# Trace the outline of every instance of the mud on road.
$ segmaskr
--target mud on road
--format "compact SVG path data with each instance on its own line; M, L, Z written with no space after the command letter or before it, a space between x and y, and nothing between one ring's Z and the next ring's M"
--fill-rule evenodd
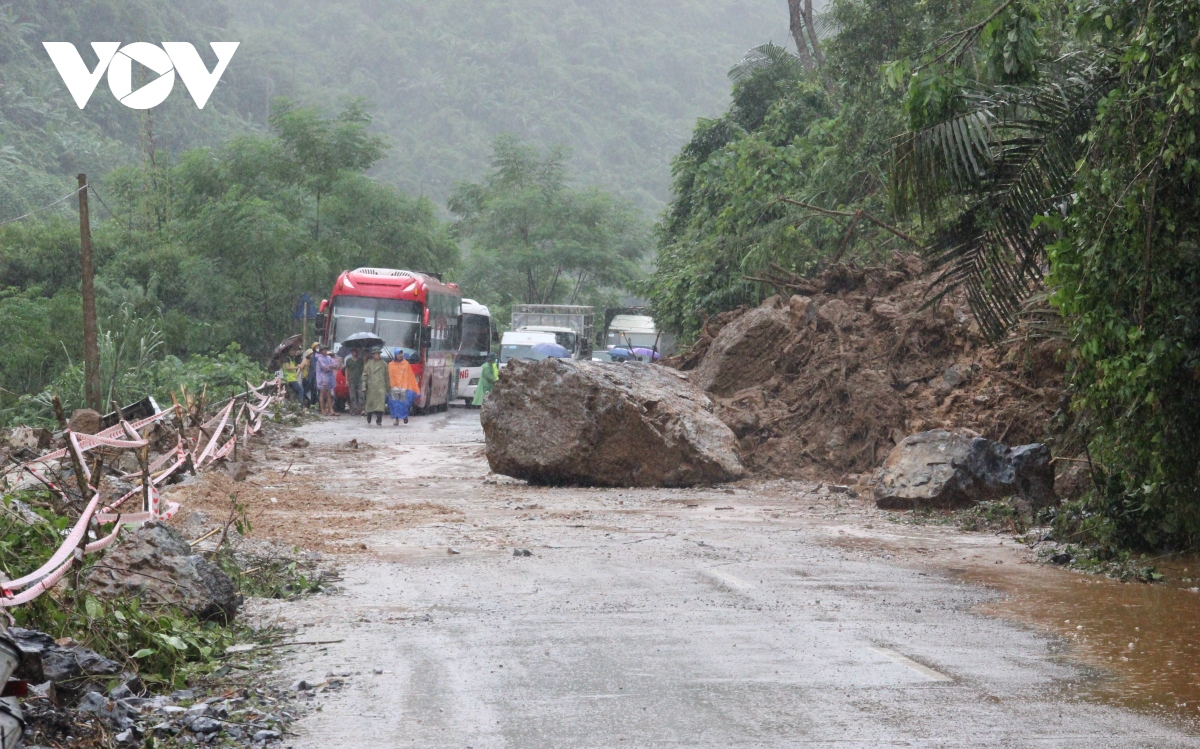
M488 473L477 411L456 409L397 428L343 416L289 430L258 451L254 475L242 483L217 476L188 484L190 506L219 514L234 492L252 515L255 534L337 556L345 580L340 595L251 604L251 616L297 628L308 642L338 641L305 649L287 660L281 681L342 679L342 689L321 693L286 744L297 747L611 747L923 746L1200 747L1188 716L1196 715L1195 651L1173 648L1170 668L1187 676L1147 681L1137 663L1166 665L1143 637L1116 656L1110 648L1141 620L1133 595L1116 583L1031 564L1029 552L1000 536L898 524L867 502L806 482L753 480L718 488L640 490L533 487ZM1194 594L1175 590L1171 605L1198 621Z

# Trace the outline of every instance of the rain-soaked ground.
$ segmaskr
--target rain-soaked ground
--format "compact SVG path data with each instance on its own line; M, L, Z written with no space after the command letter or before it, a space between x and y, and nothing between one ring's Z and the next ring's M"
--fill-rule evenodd
M327 518L331 548L343 548L344 593L292 602L256 603L254 615L299 627L315 645L287 661L285 678L321 682L334 673L347 685L319 695L291 745L298 747L980 746L1129 747L1197 747L1196 616L1200 601L1181 565L1168 585L1125 584L1030 563L1029 552L1003 536L903 524L869 504L803 482L765 481L683 490L602 490L532 487L487 473L477 412L458 409L398 428L369 426L345 416L296 430L313 444L305 450L269 449L256 479L362 498L373 511L357 532L345 532L353 513L280 497L275 510L276 535L288 536L287 511L311 534L314 516Z

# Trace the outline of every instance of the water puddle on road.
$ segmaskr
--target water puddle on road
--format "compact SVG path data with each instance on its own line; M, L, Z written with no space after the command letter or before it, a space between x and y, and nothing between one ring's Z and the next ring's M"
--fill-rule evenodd
M1160 584L1124 583L1101 577L1030 565L1016 574L977 568L960 571L961 578L1002 590L1008 597L982 606L981 611L1060 634L1068 642L1067 656L1111 673L1115 678L1099 680L1080 695L1175 719L1182 719L1190 730L1200 730L1200 593L1188 589L1198 584L1189 580L1194 574L1200 580L1200 559L1192 558L1157 567L1168 579Z

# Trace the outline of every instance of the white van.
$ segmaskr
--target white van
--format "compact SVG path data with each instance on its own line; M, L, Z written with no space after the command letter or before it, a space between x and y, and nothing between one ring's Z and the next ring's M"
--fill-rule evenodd
M548 358L543 354L533 348L539 344L548 344L561 345L557 332L549 331L516 330L504 333L501 340L499 361L502 365L513 359L536 361Z

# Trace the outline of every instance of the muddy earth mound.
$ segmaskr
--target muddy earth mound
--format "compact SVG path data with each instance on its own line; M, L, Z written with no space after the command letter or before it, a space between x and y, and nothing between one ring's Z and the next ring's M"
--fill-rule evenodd
M486 453L492 471L537 483L619 487L686 486L736 480L744 474L733 432L714 415L711 400L677 371L649 364L610 365L593 362L549 359L539 362L510 361L484 406L481 417L486 439Z
M996 348L988 345L961 294L951 294L926 308L928 279L917 256L898 256L885 267L860 268L838 265L815 279L789 279L785 284L794 295L770 297L762 306L731 311L709 318L692 350L665 363L686 372L715 399L717 415L736 433L744 463L755 472L787 477L858 476L875 470L907 435L930 430L967 428L997 443L1016 444L1044 441L1049 420L1063 405L1061 343L1027 334Z

